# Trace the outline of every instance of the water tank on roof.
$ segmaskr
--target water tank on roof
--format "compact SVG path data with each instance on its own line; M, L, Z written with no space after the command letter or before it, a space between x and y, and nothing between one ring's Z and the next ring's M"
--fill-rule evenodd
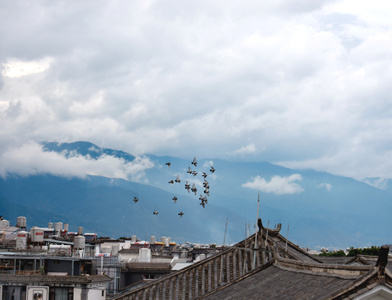
M169 246L169 242L168 238L163 236L162 238L161 236L161 241L164 245L165 246Z
M26 217L21 216L17 218L17 227L24 228L26 228Z
M69 232L69 225L70 224L66 223L64 225L64 230L67 232Z
M111 252L112 256L118 256L119 249L119 245L117 244L116 244L112 246L112 250Z
M132 235L131 238L131 242L134 243L136 242L136 235Z
M139 262L151 262L151 250L148 248L140 248L139 251Z
M43 229L36 227L32 227L30 231L31 238L31 242L35 243L38 242L43 242L44 237L44 233Z
M63 228L63 224L62 222L58 222L56 223L55 224L55 230L56 234L60 234L60 233Z
M0 220L0 230L3 229L8 228L9 226L9 221L5 220Z
M74 241L74 248L77 249L84 249L85 247L85 237L83 236L75 236Z
M53 227L53 223L51 222L48 223L48 228L52 229Z
M27 247L28 235L29 233L25 231L21 231L19 232L18 232L16 240L16 249L26 249Z
M151 236L150 239L150 244L155 244L155 236Z
M198 260L196 261L200 261L206 259L206 254L202 253L198 256Z
M78 227L78 233L79 235L83 235L83 227Z

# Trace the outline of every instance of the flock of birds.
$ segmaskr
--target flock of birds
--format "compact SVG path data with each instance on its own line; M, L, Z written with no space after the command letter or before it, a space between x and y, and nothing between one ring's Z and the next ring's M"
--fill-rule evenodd
M203 185L204 191L203 190L204 195L200 193L199 201L200 199L200 204L204 209L206 204L208 204L208 200L207 196L210 196L209 191L210 187L208 181L206 180L207 176L208 176L206 172L202 172L202 176L204 179ZM191 187L191 184L187 181L186 180L185 187L189 194L190 192L194 193L197 197L197 192L198 190L194 182ZM178 174L175 180L171 179L168 183L170 184L181 183L181 180ZM192 170L190 166L187 172L188 173L192 175L195 176L199 173L194 170ZM197 167L197 163L196 156L191 163L195 167ZM215 168L211 165L209 172L214 173L215 172ZM139 200L135 195L133 198L133 202L136 204ZM174 205L178 200L179 199L175 196L174 195L172 199L174 201ZM168 162L164 165L167 165L170 170L171 164L171 162ZM184 214L181 210L178 214L181 218ZM154 209L153 213L154 215L158 215L158 211Z

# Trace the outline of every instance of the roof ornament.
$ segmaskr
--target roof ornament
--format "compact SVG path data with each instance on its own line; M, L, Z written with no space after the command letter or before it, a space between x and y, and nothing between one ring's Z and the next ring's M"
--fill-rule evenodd
M379 276L385 276L385 268L388 262L388 258L389 248L387 245L383 245L382 247L381 245L380 251L376 265L377 266L379 267Z
M268 228L269 234L269 236L274 236L278 235L281 229L281 223L278 223L275 229ZM258 224L259 230L260 232L266 228L263 226L261 218L258 218Z

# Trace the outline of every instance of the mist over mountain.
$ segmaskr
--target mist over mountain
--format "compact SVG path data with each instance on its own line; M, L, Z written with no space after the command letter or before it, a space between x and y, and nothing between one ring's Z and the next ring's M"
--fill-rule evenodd
M94 175L82 177L44 173L22 176L14 174L0 178L0 200L2 215L12 223L21 215L26 216L28 225L46 226L48 222L69 222L71 231L76 231L78 226L83 226L85 232L95 232L99 235L116 237L136 235L146 240L150 235L171 237L178 242L190 241L222 243L224 238L227 243L234 243L244 238L246 223L252 232L256 223L258 191L260 191L260 214L264 224L273 227L278 223L282 223L282 234L301 246L315 248L323 246L339 248L351 246L360 247L390 243L389 229L392 224L390 213L392 206L390 188L382 189L353 179L310 170L297 170L282 167L265 162L236 162L217 159L197 159L197 167L191 164L193 156L187 160L174 157L147 155L141 159L123 151L101 148L89 142L69 143L41 143L45 152L60 154L66 161L76 157L91 160L116 159L122 163L129 177L109 177ZM203 172L207 175L209 190L208 202L204 209L200 204L199 195L204 195ZM196 194L188 192L185 188L186 180L198 189ZM179 175L181 182L168 183ZM226 239L224 235L226 218L228 222ZM217 170L213 174L210 170L211 165ZM181 219L178 214L181 210L185 214ZM179 197L177 203L172 200L173 196ZM139 202L133 203L133 197L138 197ZM198 174L188 173L189 168ZM153 215L154 210L158 210L158 215ZM143 161L142 168L137 162Z

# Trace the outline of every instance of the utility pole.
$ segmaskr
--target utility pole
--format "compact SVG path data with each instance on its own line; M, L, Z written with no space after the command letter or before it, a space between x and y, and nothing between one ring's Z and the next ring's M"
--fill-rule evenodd
M228 218L226 218L225 232L224 237L223 245L225 245L225 243L227 228Z

